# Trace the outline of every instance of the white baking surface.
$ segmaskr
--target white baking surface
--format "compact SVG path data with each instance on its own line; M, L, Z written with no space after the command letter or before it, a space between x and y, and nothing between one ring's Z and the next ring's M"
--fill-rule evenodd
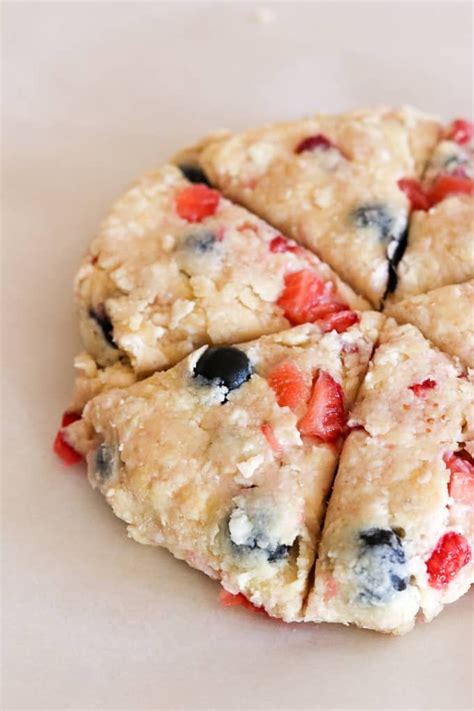
M72 380L71 361L80 346L71 301L71 283L80 255L112 200L134 178L207 130L224 126L236 129L322 110L332 111L378 103L414 104L445 117L469 115L472 102L470 64L472 44L469 3L460 2L240 3L13 3L4 5L4 199L4 309L3 570L4 644L3 709L466 709L472 705L473 620L471 595L446 609L438 619L401 639L335 626L286 626L238 609L221 609L217 603L218 585L161 550L142 547L126 538L125 529L79 473L66 470L49 450L60 415L67 401Z

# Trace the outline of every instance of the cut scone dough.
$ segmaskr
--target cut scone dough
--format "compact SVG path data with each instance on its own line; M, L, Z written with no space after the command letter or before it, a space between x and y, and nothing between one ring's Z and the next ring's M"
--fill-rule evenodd
M400 323L409 323L413 324L440 349L459 358L464 365L474 368L474 280L464 283L441 287L425 294L421 294L387 306L384 313L395 318Z
M428 163L421 188L424 192L425 210L416 209L412 215L406 249L397 269L397 276L391 285L393 295L388 299L391 303L450 284L463 282L474 278L474 145L472 141L459 143L447 137L438 144ZM452 129L448 129L448 134L452 133Z
M324 333L318 325L307 324L236 347L202 347L168 371L160 372L127 388L103 392L86 405L82 419L70 426L70 440L77 451L86 451L91 485L100 489L118 517L127 522L130 536L142 543L165 546L178 558L222 581L227 591L244 594L254 604L287 621L300 619L321 525L345 427L345 410L351 405L364 374L384 317L374 312L362 312L359 323L342 332Z
M367 308L369 303L358 296L315 256L283 236L241 207L234 205L204 184L191 184L175 166L167 166L144 177L117 202L91 245L76 278L76 296L84 345L100 366L108 366L124 358L139 376L170 366L201 345L235 343L282 330L305 321L329 320L328 327L339 327L342 312Z
M74 367L77 372L74 384L72 396L67 411L80 414L88 401L97 395L107 390L128 387L136 382L137 376L131 366L124 362L118 361L109 366L100 367L89 353L82 353L74 358Z
M195 147L176 156L175 161L183 166L199 165L210 181L228 197L242 204L297 241L311 249L356 290L378 306L388 286L390 264L395 265L405 241L409 209L409 202L397 182L407 176L421 176L424 165L440 134L439 122L411 109L396 111L382 108L337 115L319 115L290 123L266 126L239 134L211 136Z
M441 611L444 604L454 601L467 591L473 579L472 565L474 482L473 449L474 427L474 388L464 372L447 356L436 349L411 325L398 326L390 318L381 334L381 344L377 349L349 420L352 431L345 442L324 526L316 569L314 588L309 597L306 619L311 621L342 622L380 631L401 634L410 630L419 614L429 621Z

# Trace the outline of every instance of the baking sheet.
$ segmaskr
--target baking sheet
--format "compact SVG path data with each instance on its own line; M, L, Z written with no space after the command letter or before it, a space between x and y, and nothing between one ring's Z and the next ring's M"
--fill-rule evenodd
M71 301L71 283L79 258L109 204L133 178L209 130L222 126L236 129L322 110L334 111L380 103L413 104L446 118L470 114L472 99L470 6L464 2L234 3L12 3L4 5L4 217L3 508L4 709L464 709L472 706L473 619L471 594L448 608L438 619L401 639L337 626L285 625L239 609L219 608L218 585L161 550L141 547L126 538L125 529L78 472L65 470L49 450L60 415L67 402L72 380L71 361L80 346Z

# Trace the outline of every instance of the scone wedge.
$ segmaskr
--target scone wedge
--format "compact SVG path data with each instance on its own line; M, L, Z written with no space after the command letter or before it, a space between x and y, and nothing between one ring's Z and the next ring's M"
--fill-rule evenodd
M341 622L388 633L402 634L410 630L418 617L430 621L443 607L466 592L473 580L474 490L473 442L474 434L474 389L465 372L447 356L436 349L411 325L399 326L390 318L381 333L381 339L349 420L352 430L345 442L325 522L316 566L315 581L306 612L306 619L312 621Z
M202 347L166 372L160 372L127 388L107 390L87 403L81 420L70 426L70 440L76 449L87 454L89 479L104 495L116 514L128 524L129 535L141 543L164 546L180 559L220 580L227 591L244 594L252 603L287 621L300 620L314 563L321 526L346 423L346 415L363 378L384 317L369 310L358 315L358 322L343 332L325 332L317 325L307 324L236 347Z
M141 377L174 364L198 347L207 344L221 345L241 342L306 322L323 321L330 327L340 327L353 317L350 310L367 308L369 304L339 279L333 271L315 256L279 233L243 208L235 205L204 184L191 184L176 167L169 165L143 177L117 201L92 242L77 276L75 291L82 337L86 349L100 367L108 367L120 361Z

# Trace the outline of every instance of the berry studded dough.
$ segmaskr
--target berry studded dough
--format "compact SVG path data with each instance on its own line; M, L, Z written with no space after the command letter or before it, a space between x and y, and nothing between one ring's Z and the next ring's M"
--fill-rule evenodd
M383 312L392 316L400 323L409 323L413 324L440 349L454 356L458 356L463 364L474 369L474 279L468 282L441 287L425 294L415 296L388 306Z
M346 440L324 526L316 569L315 582L306 614L307 620L349 623L375 630L401 634L412 628L419 613L430 621L444 606L466 592L473 580L472 547L474 543L474 463L472 458L474 435L474 387L463 372L446 356L431 346L413 325L398 326L390 319L382 331L381 344L376 351L348 422L352 430Z
M373 312L363 312L358 323L342 333L325 333L316 325L305 325L237 347L202 347L173 368L125 389L108 390L88 403L75 433L86 445L90 483L101 490L116 514L127 522L130 535L139 542L165 546L180 559L218 579L230 592L241 592L256 605L287 621L300 619L324 511L345 426L346 414L364 375L383 317Z
M446 138L438 144L428 163L422 185L409 180L401 183L412 202L413 211L406 249L398 267L396 276L390 286L393 293L390 303L443 286L461 282L474 278L474 125L464 121L454 121L448 129Z
M237 134L217 133L179 154L171 164L146 175L114 204L83 260L74 287L85 352L75 358L76 383L52 448L68 466L86 458L89 478L138 542L167 547L174 555L221 582L225 603L253 605L287 621L340 622L397 634L410 630L418 618L429 620L468 589L473 577L474 513L474 385L469 367L474 367L474 124L458 119L444 130L439 122L411 109L393 110L381 108L333 116L323 115Z
M389 285L390 264L394 269L405 241L410 203L398 182L404 178L419 177L440 132L439 123L411 109L399 111L382 109L354 112L336 116L322 115L291 123L267 126L240 134L212 136L194 148L175 157L178 163L198 162L212 183L232 199L242 204L297 241L313 250L356 290L378 307Z
M170 366L201 345L240 342L305 322L319 321L328 327L341 328L355 318L351 310L368 308L368 303L343 283L327 265L244 209L231 203L205 184L189 182L176 167L168 166L144 177L117 202L92 243L76 279L76 299L79 307L81 331L86 348L102 367L124 359L139 376Z

